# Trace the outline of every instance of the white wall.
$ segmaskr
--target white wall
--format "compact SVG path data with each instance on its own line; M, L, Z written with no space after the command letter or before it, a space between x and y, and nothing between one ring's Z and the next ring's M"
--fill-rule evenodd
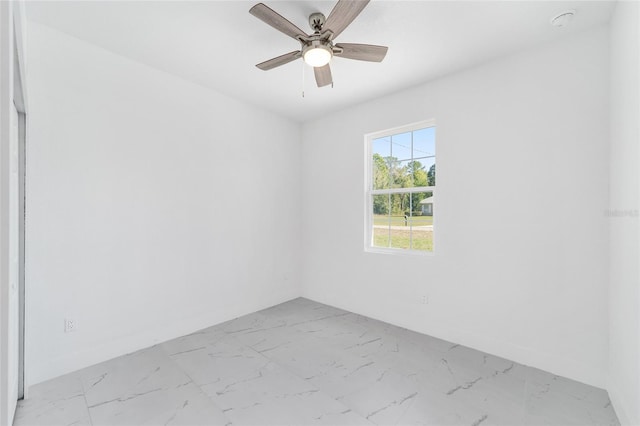
M304 236L305 262L303 271L304 295L310 298L531 365L597 386L605 386L607 362L607 338L608 224L604 214L608 201L608 30L603 28L486 64L403 92L341 111L306 124L303 128ZM364 154L363 134L432 118L437 121L438 203L436 210L436 254L430 257L396 256L363 252ZM429 295L429 305L420 305L421 295Z
M638 211L640 207L639 197L640 133L639 127L640 119L640 68L639 63L640 45L639 22L640 8L638 2L618 2L611 23L611 82L610 187L610 292L609 298L610 324L609 378L608 389L615 409L622 423L640 425L640 263Z
M299 295L299 189L300 126L212 91L116 55L46 27L29 22L29 69L30 105L27 176L27 385L291 299ZM64 317L77 320L77 332L64 334L63 328Z

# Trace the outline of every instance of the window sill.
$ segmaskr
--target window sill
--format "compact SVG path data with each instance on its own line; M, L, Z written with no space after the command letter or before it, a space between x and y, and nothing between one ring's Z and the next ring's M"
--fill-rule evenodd
M399 256L422 257L431 257L435 256L435 252L433 251L409 250L378 247L373 247L369 246L364 248L365 253L386 254L394 255Z

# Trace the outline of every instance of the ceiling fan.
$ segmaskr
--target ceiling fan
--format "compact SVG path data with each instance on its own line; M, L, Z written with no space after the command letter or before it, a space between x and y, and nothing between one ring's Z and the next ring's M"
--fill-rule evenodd
M259 69L266 71L300 58L306 63L314 68L315 77L318 87L328 86L333 82L329 63L333 56L351 59L374 62L382 62L389 47L364 44L342 43L334 44L334 40L361 12L369 2L369 0L339 0L327 18L321 13L314 13L309 16L309 22L314 34L308 35L292 23L261 2L252 7L249 12L272 27L297 40L301 43L301 49L271 59L256 65Z

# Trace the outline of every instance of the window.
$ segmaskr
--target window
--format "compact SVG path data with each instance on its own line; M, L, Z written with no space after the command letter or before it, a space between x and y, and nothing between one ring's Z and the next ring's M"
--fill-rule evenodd
M365 249L369 251L427 253L434 251L433 221L435 212L435 187L436 183L435 150L436 127L432 120L398 128L366 135L366 221L366 240Z

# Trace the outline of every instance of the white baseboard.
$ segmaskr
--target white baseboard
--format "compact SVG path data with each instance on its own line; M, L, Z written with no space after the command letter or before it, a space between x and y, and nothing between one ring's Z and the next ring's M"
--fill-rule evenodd
M607 390L613 407L622 426L640 426L640 418L632 419L631 417L631 413L628 412L626 402L622 396L618 391L616 385L609 383ZM640 402L640 401L636 401L636 408Z
M47 360L46 365L25 366L25 398L28 398L28 388L42 382L133 352L225 322L235 318L262 310L296 298L296 296L253 306L247 306L234 310L231 314L227 309L222 316L219 312L209 312L168 324L162 324L152 329L126 336L94 346L85 350L73 352L57 358Z
M466 346L492 355L511 360L524 365L536 368L564 377L602 389L606 389L606 373L602 369L582 363L574 359L559 359L557 354L546 353L519 346L512 343L452 328L442 324L421 324L421 327L417 327L413 324L402 323L391 318L385 318L378 315L373 311L357 310L343 304L333 303L320 297L311 297L307 295L302 295L306 298L365 316L437 338Z

